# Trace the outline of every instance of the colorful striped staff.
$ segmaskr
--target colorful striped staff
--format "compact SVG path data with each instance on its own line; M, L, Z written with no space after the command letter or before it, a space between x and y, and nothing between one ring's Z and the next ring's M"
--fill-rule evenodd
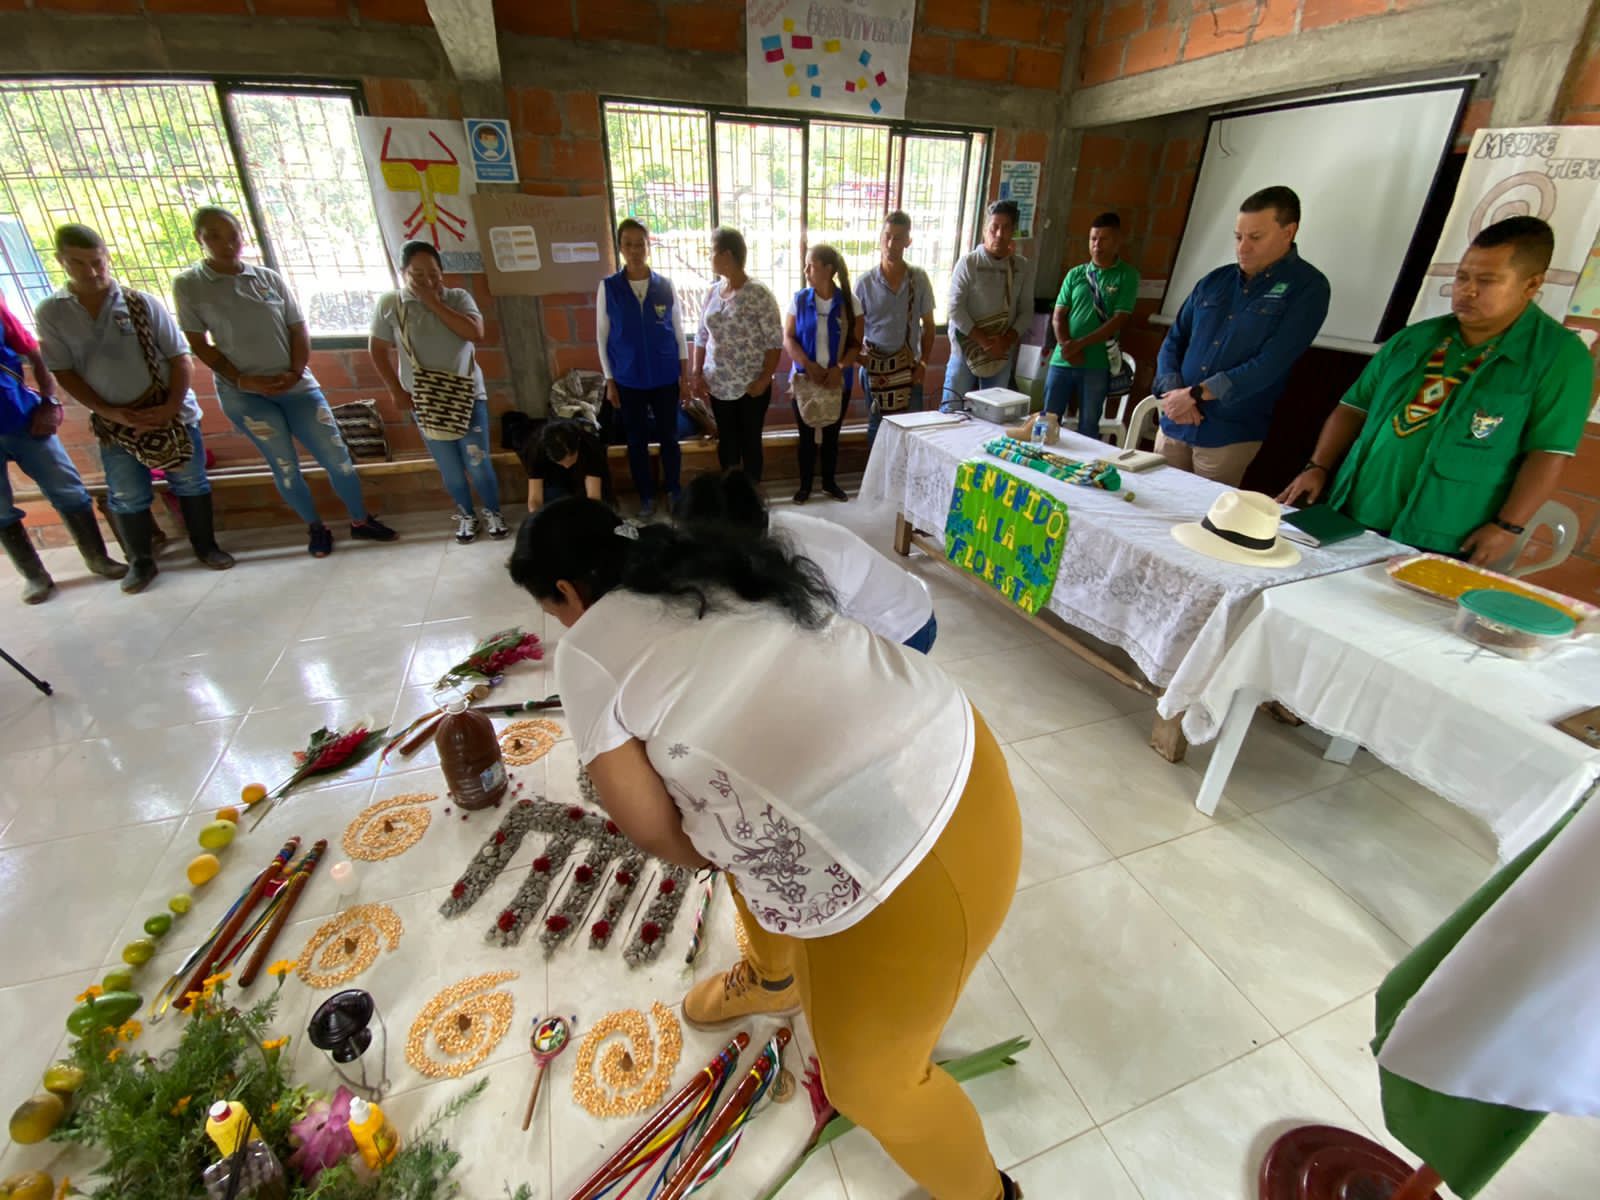
M239 986L243 988L251 985L266 961L267 956L325 852L329 843L325 840L318 840L295 868L280 897L281 901L256 950L239 979Z
M672 1174L654 1200L681 1200L720 1172L731 1159L759 1102L775 1082L781 1069L782 1052L793 1036L787 1027L781 1027L765 1046L733 1094L717 1113L693 1149Z
M1121 488L1120 474L1114 466L1102 460L1086 462L1048 451L1038 446L1008 436L989 441L983 448L986 453L1008 462L1035 470L1066 483L1115 491Z
M286 865L299 845L299 837L293 837L286 843L257 879L242 901L231 913L189 977L189 983L179 993L174 1003L180 1010L190 1007L189 995L200 992L203 980L212 974L215 966L258 902L268 893L268 889L282 877Z
M712 902L720 872L713 871L705 883L693 926L690 942L684 963L691 966L695 963L702 946L704 928L709 910Z

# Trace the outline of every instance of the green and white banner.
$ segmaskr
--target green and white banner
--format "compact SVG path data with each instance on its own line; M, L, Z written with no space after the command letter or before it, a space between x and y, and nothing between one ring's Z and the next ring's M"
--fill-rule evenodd
M1056 497L984 459L971 459L958 465L944 537L946 558L959 568L984 581L1027 614L1036 614L1049 603L1069 525L1067 506Z

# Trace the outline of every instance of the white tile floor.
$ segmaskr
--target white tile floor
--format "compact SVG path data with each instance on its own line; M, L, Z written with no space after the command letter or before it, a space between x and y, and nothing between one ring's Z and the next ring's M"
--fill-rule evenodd
M1480 825L1363 754L1350 769L1324 763L1311 735L1258 721L1214 821L1191 806L1207 751L1171 767L1146 748L1151 701L1102 677L925 560L912 560L936 592L941 629L934 655L969 692L1006 745L1027 828L1021 884L1008 924L964 997L944 1043L955 1054L1019 1033L1035 1041L1015 1070L971 1085L998 1157L1037 1199L1254 1200L1254 1171L1270 1138L1295 1123L1324 1120L1384 1135L1370 1053L1371 993L1390 965L1491 871L1493 847ZM321 722L407 721L427 707L427 685L484 633L516 621L551 640L560 634L504 577L505 544L453 545L440 519L406 518L398 546L341 545L330 561L312 562L289 533L225 537L241 564L232 573L206 573L175 546L155 587L138 598L85 576L71 551L48 553L61 593L38 609L16 604L10 571L0 566L0 644L56 685L46 700L0 663L0 1025L10 1041L0 1069L0 1111L28 1095L58 1048L70 998L116 961L121 945L178 889L199 827L248 780L277 781L289 753ZM521 1039L536 1014L558 1010L591 1019L614 1007L676 1001L689 981L677 953L634 973L616 955L566 950L548 966L537 949L497 950L477 937L521 879L510 871L468 915L446 924L436 907L492 823L445 818L441 804L420 847L362 872L359 899L392 903L406 926L401 945L361 976L390 1020L394 1115L403 1125L428 1113L461 1085L426 1081L404 1064L401 1048L410 1019L438 987L481 971L515 970L516 1025L485 1067L490 1091L457 1125L466 1195L499 1195L502 1180L530 1182L539 1200L560 1200L632 1125L584 1117L569 1103L570 1057L557 1063L535 1133L511 1137L531 1078ZM180 930L208 929L248 873L290 833L334 839L367 803L402 792L444 790L430 749L395 770L372 763L287 803L235 848ZM1489 1200L1551 1200L1600 1194L1600 1123L1552 1118L1484 1195ZM901 1200L917 1194L868 1138L846 1136L789 1185L791 1200ZM785 1164L810 1127L804 1100L764 1116L711 1196L749 1196ZM303 1079L320 1084L329 1072L300 1034L320 994L290 982L281 1015ZM575 800L575 758L567 742L517 777L556 800ZM291 955L340 901L324 874L308 890L279 946ZM810 510L845 521L887 549L888 515L824 502ZM4 1145L0 1176L57 1159L56 1147ZM554 689L544 668L518 667L506 697L541 697ZM725 900L700 975L734 953ZM686 1031L685 1064L705 1060L723 1040ZM188 947L177 933L144 977L161 979ZM170 1023L145 1035L153 1047L172 1035Z

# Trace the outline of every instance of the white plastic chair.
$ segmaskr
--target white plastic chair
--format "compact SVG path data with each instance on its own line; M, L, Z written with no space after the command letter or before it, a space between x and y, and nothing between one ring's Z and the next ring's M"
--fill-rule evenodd
M1147 436L1154 439L1159 428L1159 397L1149 394L1134 407L1127 430L1122 436L1121 449L1138 449L1142 440Z
M1513 549L1501 560L1493 565L1492 569L1516 577L1523 577L1555 567L1566 560L1576 548L1579 535L1579 519L1576 513L1567 506L1554 500L1543 504L1517 540ZM1529 563L1517 564L1518 559L1536 531L1543 526L1551 527L1554 545L1549 556Z
M1099 439L1115 445L1122 443L1124 434L1124 420L1133 394L1132 390L1117 397L1117 407L1113 414L1103 414L1099 424ZM1136 365L1135 361L1129 353L1123 352L1121 356L1128 375L1133 377Z
M1015 389L1030 396L1030 411L1037 411L1043 407L1044 375L1047 369L1043 359L1043 348L1035 345L1023 345L1018 348L1014 383Z

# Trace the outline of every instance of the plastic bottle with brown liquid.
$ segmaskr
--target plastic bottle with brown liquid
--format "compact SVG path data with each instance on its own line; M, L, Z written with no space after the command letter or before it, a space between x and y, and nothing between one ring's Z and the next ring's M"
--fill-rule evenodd
M451 702L436 732L435 739L440 764L452 801L465 810L482 809L498 803L509 783L493 723L485 714L471 710L464 699Z

